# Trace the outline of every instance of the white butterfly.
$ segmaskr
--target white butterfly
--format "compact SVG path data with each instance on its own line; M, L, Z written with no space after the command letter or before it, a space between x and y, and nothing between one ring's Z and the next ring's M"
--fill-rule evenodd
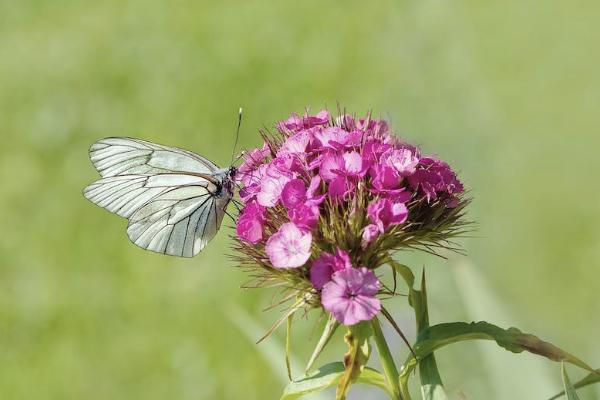
M196 256L217 233L228 205L233 196L234 177L237 171L236 167L221 168L200 155L181 149L130 138L105 138L94 143L90 150L90 159L102 177L84 189L84 196L94 203L129 220L127 233L132 242L141 247L155 252L182 257Z

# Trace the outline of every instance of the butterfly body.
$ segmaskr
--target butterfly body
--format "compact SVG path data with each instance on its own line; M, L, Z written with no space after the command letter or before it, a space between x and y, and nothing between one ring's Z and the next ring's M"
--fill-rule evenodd
M191 257L199 253L217 233L228 205L234 194L234 179L237 171L235 167L220 168L206 158L185 150L130 138L106 138L94 143L90 150L90 158L102 177L84 189L84 196L95 204L129 220L127 232L132 242L141 247L159 253L183 257Z

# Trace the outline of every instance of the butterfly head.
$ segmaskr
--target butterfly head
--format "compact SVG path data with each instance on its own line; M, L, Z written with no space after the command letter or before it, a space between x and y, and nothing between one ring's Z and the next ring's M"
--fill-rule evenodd
M233 196L235 183L235 179L238 170L236 166L232 166L225 170L221 170L220 177L220 183L219 187L217 191L217 195L221 195L226 192L230 197Z
M237 176L238 168L234 166L232 166L228 169L227 174L227 175L231 181L235 180L236 174Z

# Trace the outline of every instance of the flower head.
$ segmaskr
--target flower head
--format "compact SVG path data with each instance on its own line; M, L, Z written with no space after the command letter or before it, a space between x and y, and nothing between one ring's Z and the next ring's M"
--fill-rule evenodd
M295 114L276 124L274 132L261 132L264 142L262 147L247 152L238 179L242 209L236 224L238 254L241 263L256 269L257 285L278 285L293 293L288 298L303 299L307 308L321 307L345 325L372 318L381 309L377 294L390 294L378 281L373 271L386 263L395 251L422 247L430 251L449 246L447 241L464 231L463 212L465 204L462 184L450 166L437 158L422 154L419 149L394 137L386 121L343 114L332 119L327 109L315 114Z

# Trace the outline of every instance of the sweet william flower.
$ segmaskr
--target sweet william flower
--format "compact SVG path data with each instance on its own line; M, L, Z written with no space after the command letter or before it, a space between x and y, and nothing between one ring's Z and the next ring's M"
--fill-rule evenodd
M308 129L315 126L324 125L328 123L330 119L330 113L326 110L322 110L314 116L309 115L307 111L303 118L297 114L293 113L289 118L277 124L278 129L284 131L286 130L297 131L304 129Z
M241 239L252 244L256 244L263 240L263 228L265 208L256 203L251 203L246 206L240 215L236 227L236 232Z
M352 268L351 260L347 252L338 248L334 254L323 252L312 264L310 271L310 278L312 283L316 289L321 290L325 284L331 281L332 274L335 272L350 268Z
M282 225L279 230L268 239L265 250L273 267L278 268L296 268L300 267L306 263L310 257L311 253L312 236L310 232L302 232L295 224L290 222Z
M289 210L293 209L302 205L306 202L307 198L307 189L306 185L303 180L299 179L293 179L286 183L282 191L281 196L282 204Z
M467 203L462 196L463 188L455 173L446 163L431 156L423 156L417 148L394 137L385 121L343 115L332 120L328 112L324 111L316 115L295 115L277 124L275 132L261 131L265 145L246 154L238 180L243 205L236 227L240 263L247 267L260 269L253 274L256 286L271 285L282 287L287 299L299 299L307 309L321 307L343 324L350 325L372 318L380 309L378 294L393 295L386 287L380 287L373 271L385 264L397 250L425 247L429 249L447 246L448 240L463 232L462 210Z
M264 162L266 158L270 155L270 150L267 143L263 143L263 146L260 148L256 148L249 151L245 154L244 160L238 169L238 176L242 179L260 167Z
M382 154L381 161L386 165L395 169L400 176L408 176L414 173L419 162L419 158L414 154L412 150L408 148L394 149L396 148L390 148Z
M341 323L345 325L350 326L362 321L367 321L372 319L381 309L381 305L380 300L375 297L379 291L380 285L378 280L373 272L364 267L362 268L350 268L335 272L332 276L332 280L324 285L322 290L321 299L324 309L330 312Z
M299 227L306 230L312 230L316 228L319 220L320 214L320 209L316 204L306 203L299 206L288 211L288 215L291 221Z
M364 228L362 239L362 247L364 248L380 235L384 233L390 227L404 223L408 217L408 210L406 206L403 202L393 202L387 198L383 198L368 205L367 214L372 223Z
M381 232L392 226L404 223L407 219L408 215L408 210L404 203L400 202L393 202L386 198L375 201L368 206L367 213L368 216L373 223L380 227Z

